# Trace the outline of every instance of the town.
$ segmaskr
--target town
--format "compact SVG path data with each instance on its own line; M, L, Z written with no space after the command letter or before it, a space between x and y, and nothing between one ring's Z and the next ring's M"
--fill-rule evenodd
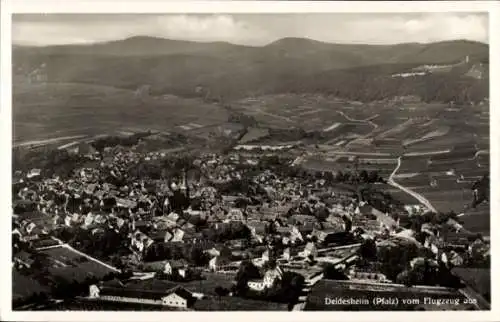
M142 143L158 133L144 132L126 138L106 137L90 142L82 142L59 149L17 152L12 184L13 206L13 305L14 309L51 310L241 310L476 310L489 308L489 291L480 290L466 282L459 272L489 266L490 250L488 239L463 227L456 212L436 213L416 200L411 204L396 202L383 188L387 181L375 171L365 171L361 165L343 173L305 169L298 161L307 151L307 147L288 145L273 149L257 145L250 148L235 147L222 152L175 152L144 147ZM374 300L383 297L402 297L406 295L420 300L394 304ZM353 298L358 305L329 305L325 298ZM443 305L442 298L459 298L460 305Z

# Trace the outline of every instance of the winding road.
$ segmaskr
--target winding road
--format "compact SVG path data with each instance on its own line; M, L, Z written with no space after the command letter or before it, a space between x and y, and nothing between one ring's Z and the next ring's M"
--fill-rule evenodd
M399 169L401 165L401 157L398 157L398 162L396 167L392 173L391 174L388 180L388 184L403 191L412 196L431 211L435 213L437 213L437 211L427 199L422 195L405 187L394 181L393 177L397 172Z

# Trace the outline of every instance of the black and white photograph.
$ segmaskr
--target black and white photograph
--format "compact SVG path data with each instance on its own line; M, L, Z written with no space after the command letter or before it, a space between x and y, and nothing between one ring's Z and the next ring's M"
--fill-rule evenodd
M490 14L486 12L375 12L93 13L12 13L11 24L11 187L4 183L11 226L11 254L9 269L12 275L11 311L434 311L491 311L490 208L495 197L490 198Z

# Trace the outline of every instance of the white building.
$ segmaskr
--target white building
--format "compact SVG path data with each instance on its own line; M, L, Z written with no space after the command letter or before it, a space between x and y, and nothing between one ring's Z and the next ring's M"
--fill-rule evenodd
M276 281L277 280L281 280L283 275L283 272L279 266L275 267L277 268L267 270L262 280L252 280L247 283L248 287L251 289L259 292L272 287Z
M96 301L107 301L127 303L144 304L165 306L182 309L187 309L195 300L193 293L181 287L175 287L164 292L155 292L144 290L129 289L125 287L114 287L91 285L89 288L89 294L88 299Z

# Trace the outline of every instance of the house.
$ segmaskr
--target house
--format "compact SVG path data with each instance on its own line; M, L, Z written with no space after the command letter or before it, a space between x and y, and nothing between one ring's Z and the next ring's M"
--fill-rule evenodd
M454 251L449 251L451 252L443 252L441 255L441 261L446 264L452 266L457 267L455 266L460 266L464 264L464 258Z
M335 228L341 230L346 230L346 222L343 218L333 214L330 214L326 220L326 222L324 225L325 228Z
M16 264L18 268L29 268L33 265L35 261L31 256L30 254L24 251L20 251L14 255L14 261Z
M434 236L430 235L426 237L424 243L424 247L425 247L429 249L436 255L438 255L440 247L441 249L443 245L443 242Z
M288 247L284 249L283 254L283 259L288 260L290 260L291 256L290 248Z
M62 225L66 224L64 222L64 218L58 215L55 215L53 218L53 225L57 227L61 225Z
M117 207L121 208L132 209L136 207L137 205L137 203L135 201L127 199L121 198L116 198L116 203Z
M462 248L467 248L470 243L469 239L474 238L475 234L465 231L457 230L452 226L446 224L441 226L441 227L438 231L438 237L442 239L447 246Z
M248 220L246 223L247 226L251 231L254 230L255 234L258 235L262 236L265 235L268 223L265 222L260 220Z
M367 270L355 269L354 268L350 270L348 275L350 280L362 281L366 281L382 283L391 283L391 281L382 273L375 271L371 270Z
M290 240L292 243L303 242L304 239L303 238L302 234L297 227L298 226L292 226L290 232Z
M91 226L94 221L95 217L92 213L88 213L84 218L84 222L83 227L85 228Z
M32 169L27 173L26 177L29 178L33 178L37 177L41 175L41 169L40 169L34 168L36 169Z
M77 214L79 213L74 213L71 217L71 222L76 224L81 222L81 215Z
M12 232L13 238L15 234L16 235L17 235L21 241L23 238L23 234L18 230L20 229L16 228L12 230ZM14 241L14 237L13 239Z
M231 208L233 209L230 209L226 217L226 219L227 219L231 221L241 221L245 220L245 217L241 209L235 208Z
M262 262L266 262L269 261L270 257L270 250L268 249L266 249L262 254L261 256Z
M297 214L290 217L289 218L288 223L292 225L304 225L308 223L313 223L317 222L317 221L316 217L309 215L303 215Z
M374 208L371 206L365 203L360 203L360 205L355 208L354 214L358 216L362 216L370 218L376 219L376 215L373 212Z
M116 221L116 225L118 228L119 229L125 224L125 220L121 218L117 218Z
M206 251L206 253L210 255L212 257L216 257L220 255L220 251L214 247L212 247L212 248Z
M175 228L172 232L173 236L171 240L169 241L176 242L182 242L185 234L184 230L183 230L179 228Z
M302 257L306 257L306 258L310 256L316 257L318 253L317 249L314 243L312 242L310 242L306 244L305 249L301 252L298 254Z
M136 230L131 236L131 246L140 252L141 252L150 247L154 242L152 239L145 234L138 230Z
M367 204L362 204L356 208L355 213L357 215L363 216L372 219L376 219L380 226L380 227L385 228L392 230L394 228L399 226L398 222L388 215L371 206Z
M172 240L174 236L170 231L165 231L163 235L163 241L166 243L172 241Z
M435 235L435 226L433 224L429 223L423 223L421 227L421 232L424 232L430 235Z
M213 271L217 271L230 266L232 262L231 261L230 259L224 256L220 256L220 255L213 258L209 261L209 269Z
M283 272L279 266L276 266L276 268L267 270L262 280L251 280L247 282L248 287L256 291L262 291L266 289L271 288L277 280L281 280L283 276Z
M27 234L32 234L32 233L37 226L35 223L31 222L30 222L24 227Z
M296 226L298 230L302 236L307 235L313 232L315 224L314 222L307 222L303 224L298 223Z
M317 238L318 242L323 243L327 243L331 241L336 240L335 235L344 235L345 231L343 226L337 226L337 227L326 229L320 230L315 228L311 234L311 235Z

